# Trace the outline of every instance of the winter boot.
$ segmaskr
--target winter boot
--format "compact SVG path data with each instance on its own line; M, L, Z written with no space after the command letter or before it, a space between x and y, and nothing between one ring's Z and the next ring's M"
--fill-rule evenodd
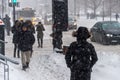
M20 54L18 49L17 53L17 57L20 58Z
M38 45L38 49L40 46L41 45Z
M42 44L41 47L42 48L43 48Z
M14 51L14 59L16 57L16 53Z
M29 62L26 62L26 68L29 68Z
M26 66L24 66L23 65L22 70L26 71Z

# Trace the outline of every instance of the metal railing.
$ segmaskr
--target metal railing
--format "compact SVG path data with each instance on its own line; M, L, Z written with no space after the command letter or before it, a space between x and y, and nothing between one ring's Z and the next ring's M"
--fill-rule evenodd
M0 55L0 63L4 65L4 80L9 80L9 66L7 62L8 61L14 64L18 65L20 63L7 57L1 54ZM0 40L0 43L5 43L3 44L8 43L2 40Z
M20 63L16 61L9 58L5 56L0 54L0 60L1 58L0 63L2 63L4 66L4 80L9 80L9 65L7 64L7 60L8 61L14 64L18 65Z

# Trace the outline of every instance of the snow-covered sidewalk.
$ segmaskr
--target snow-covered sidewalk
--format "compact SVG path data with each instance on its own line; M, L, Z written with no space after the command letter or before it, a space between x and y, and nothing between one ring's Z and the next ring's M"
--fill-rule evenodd
M52 49L52 40L50 36L49 35L51 32L51 26L45 26L46 31L44 32L45 34L44 40L44 44L43 48L37 48L37 41L35 42L34 47L34 51L33 55L31 59L30 68L25 71L21 70L21 60L17 58L13 58L13 48L12 39L12 35L10 36L6 36L6 41L8 41L8 43L6 45L6 56L7 56L20 62L20 64L19 65L15 65L9 62L8 64L10 65L10 80L70 80L70 70L66 67L65 58L64 60L64 55L57 53L55 53ZM96 65L94 66L92 74L92 79L90 80L120 80L119 71L120 73L120 58L119 51L114 52L107 50L107 51L101 48L100 49L102 50L100 50L97 48L97 52L99 60L98 61ZM69 32L64 32L63 42L64 40L64 45L68 45L73 41L76 39L71 37L71 32L73 31L67 31ZM4 65L0 64L0 80L3 80L4 75L3 74L3 66ZM111 49L114 47L108 46L110 50ZM86 24L89 25L89 23ZM84 20L83 22L85 23ZM96 47L96 43L95 46ZM36 37L36 34L35 35Z

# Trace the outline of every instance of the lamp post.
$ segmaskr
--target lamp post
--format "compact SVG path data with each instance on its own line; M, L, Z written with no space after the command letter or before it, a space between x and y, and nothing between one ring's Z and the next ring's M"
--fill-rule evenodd
M4 14L4 0L2 0L2 13L1 18L3 18Z
M112 15L112 3L111 2L113 1L109 0L109 4L110 16L110 22L112 18L111 19Z
M17 1L18 0L12 0L13 8L13 23L15 23L15 17L16 19L15 14L15 8Z
M104 20L105 15L104 8L104 0L103 1L103 22Z
M75 19L77 19L76 14L76 0L74 0L74 22L78 21Z
M15 23L15 4L13 2L13 23Z
M74 0L74 20L76 20L76 0Z

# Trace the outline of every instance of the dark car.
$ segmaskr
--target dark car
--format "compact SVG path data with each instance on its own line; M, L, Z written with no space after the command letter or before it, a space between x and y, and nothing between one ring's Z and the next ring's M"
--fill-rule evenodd
M90 30L92 36L91 39L90 37L91 41L96 42L98 42L105 45L115 43L120 43L120 23L116 21L105 21L101 22L97 22Z

